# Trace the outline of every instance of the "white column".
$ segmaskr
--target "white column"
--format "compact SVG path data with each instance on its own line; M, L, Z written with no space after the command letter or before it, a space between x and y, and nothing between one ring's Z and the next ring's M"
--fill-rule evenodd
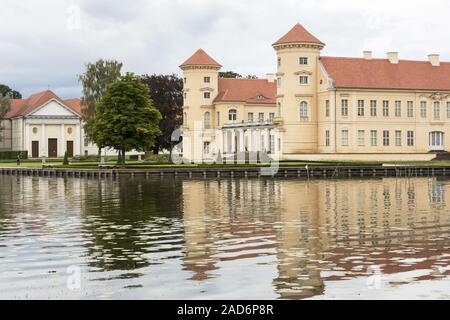
M39 148L40 149L39 154L40 157L48 157L48 150L47 145L45 128L45 124L42 124L41 127L40 145Z
M244 129L240 128L242 129L239 129L239 137L240 135L239 140L240 138L239 145L239 150L237 151L241 152L244 152L245 150L245 144L244 133Z
M231 139L232 137L231 141L232 139L231 143L232 147L231 149L232 153L234 153L236 149L236 140L235 136L236 136L235 130L231 130Z
M82 144L81 143L82 138L81 137L81 125L77 123L76 128L74 146L74 155L80 155L82 154L81 149ZM66 148L66 146L64 146L64 151ZM65 140L64 138L64 142L65 144Z
M60 126L60 136L58 152L60 155L64 156L65 150L66 152L65 139L65 126L66 125L62 124ZM76 148L74 151L76 152Z

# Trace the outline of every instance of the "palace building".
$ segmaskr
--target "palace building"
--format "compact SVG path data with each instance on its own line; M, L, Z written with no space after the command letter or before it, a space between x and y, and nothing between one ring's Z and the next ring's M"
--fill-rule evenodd
M334 57L321 55L325 44L309 32L299 23L272 45L276 53L277 73L268 75L266 79L228 79L218 77L222 66L201 49L196 52L179 67L183 70L184 87L183 155L186 159L201 161L217 159L218 153L225 157L239 153L265 151L278 160L430 160L435 158L437 153L450 150L450 80L450 62L441 62L438 54L430 54L427 61L400 60L397 52L389 52L384 59L374 58L371 51L364 51L362 58Z

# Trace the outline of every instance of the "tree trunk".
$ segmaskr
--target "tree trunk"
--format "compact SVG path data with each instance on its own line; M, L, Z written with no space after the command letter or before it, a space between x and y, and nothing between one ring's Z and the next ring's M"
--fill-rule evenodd
M154 155L160 154L159 153L159 145L155 145L152 149Z
M101 154L102 148L99 147L98 150L98 157L101 157Z
M121 154L122 152L122 163L120 164L125 165L125 164L126 160L125 162L126 157L124 156L126 156L126 152L125 148L123 148Z

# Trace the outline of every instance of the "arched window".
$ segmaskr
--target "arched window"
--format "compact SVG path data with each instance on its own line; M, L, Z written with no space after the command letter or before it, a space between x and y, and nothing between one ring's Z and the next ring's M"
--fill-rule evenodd
M211 127L211 117L210 112L205 112L204 115L204 127L207 129Z
M308 103L306 101L302 101L300 104L300 117L301 119L308 118Z
M230 109L229 112L229 121L236 121L237 119L237 113L236 109Z

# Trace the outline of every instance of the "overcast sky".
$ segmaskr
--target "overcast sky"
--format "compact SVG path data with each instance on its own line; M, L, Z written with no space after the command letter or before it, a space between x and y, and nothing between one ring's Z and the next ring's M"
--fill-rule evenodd
M373 50L376 57L385 57L386 51L399 51L401 59L425 59L428 53L440 53L443 60L450 60L450 0L411 0L407 1L379 0L175 0L0 0L0 82L20 91L26 96L32 93L49 87L64 98L81 96L77 75L83 72L84 64L102 58L116 59L124 63L124 71L131 71L139 74L166 73L179 73L178 66L201 46L227 70L262 76L275 70L275 54L271 44L288 31L298 21L327 45L321 54L337 56L361 56L363 50Z

